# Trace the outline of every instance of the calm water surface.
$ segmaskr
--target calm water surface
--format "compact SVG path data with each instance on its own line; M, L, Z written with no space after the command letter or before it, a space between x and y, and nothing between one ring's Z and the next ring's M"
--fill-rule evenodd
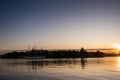
M92 58L82 59L78 58L74 59L42 59L44 60L39 59L35 60L35 59L30 60L28 59L0 59L0 80L120 80L120 57L107 57L103 58Z

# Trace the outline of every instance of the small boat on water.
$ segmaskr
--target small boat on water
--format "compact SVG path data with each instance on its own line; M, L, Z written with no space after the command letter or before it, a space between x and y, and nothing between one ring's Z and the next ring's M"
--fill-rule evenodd
M26 56L23 58L28 59L43 59L47 57L45 56Z

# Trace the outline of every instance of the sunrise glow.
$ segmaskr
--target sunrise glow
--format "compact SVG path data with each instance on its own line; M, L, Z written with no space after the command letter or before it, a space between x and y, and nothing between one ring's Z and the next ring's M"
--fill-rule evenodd
M114 47L117 47L115 48L120 50L120 44L113 44Z

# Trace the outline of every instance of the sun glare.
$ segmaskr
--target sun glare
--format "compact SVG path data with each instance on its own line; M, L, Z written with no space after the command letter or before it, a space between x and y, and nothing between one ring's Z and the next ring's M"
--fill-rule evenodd
M114 47L117 47L115 48L120 50L120 44L113 44Z

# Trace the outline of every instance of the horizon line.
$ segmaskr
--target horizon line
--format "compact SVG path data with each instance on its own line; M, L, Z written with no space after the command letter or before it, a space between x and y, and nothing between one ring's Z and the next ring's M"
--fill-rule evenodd
M83 47L85 50L118 50L115 48L86 48L86 49ZM78 49L34 49L37 50L80 50L82 48ZM0 50L1 51L24 51L33 50L31 49L25 49L21 50L23 49L19 50L20 49L16 50L17 49L13 50L12 49L10 50Z

